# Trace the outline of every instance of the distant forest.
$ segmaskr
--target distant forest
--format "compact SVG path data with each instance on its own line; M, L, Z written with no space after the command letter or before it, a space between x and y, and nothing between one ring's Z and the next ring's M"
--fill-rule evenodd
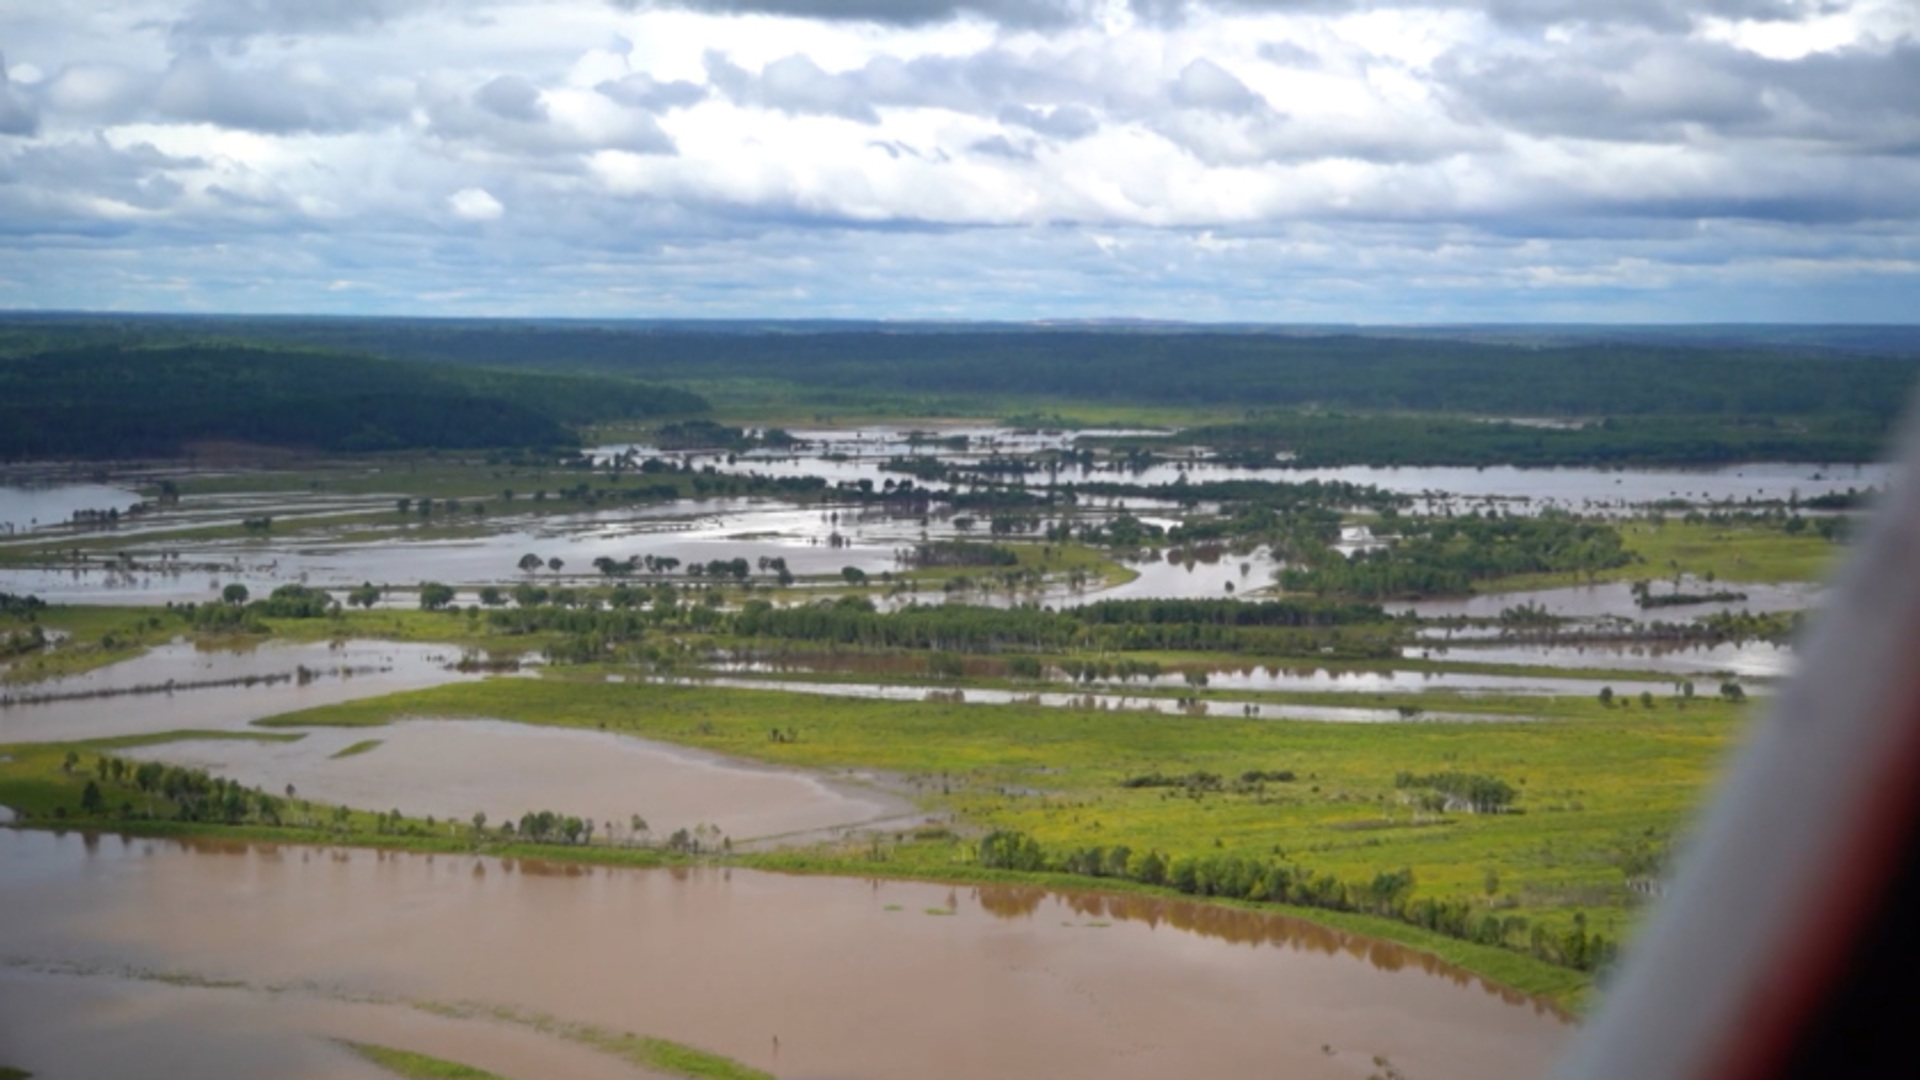
M703 411L707 402L691 393L601 377L519 373L407 363L346 354L226 345L189 345L153 348L98 345L0 358L0 459L61 457L116 458L175 455L193 442L218 440L335 451L576 445L570 426L599 420Z
M895 411L924 407L1021 412L1033 420L1070 403L1194 408L1233 418L1180 436L1256 465L1283 453L1297 464L1689 465L1748 460L1861 461L1878 457L1920 374L1920 333L1903 328L1623 328L1491 328L1334 332L1293 329L910 324L682 323L0 314L0 457L160 455L196 440L227 439L339 451L569 444L582 424L702 415L709 393L779 413L857 404ZM1588 419L1576 429L1476 422L1480 418Z
M1781 330L1773 346L1762 331L1527 331L1523 328L1321 333L1226 329L743 323L650 323L389 319L18 316L0 320L0 355L66 345L133 340L227 340L302 346L450 365L597 373L682 386L748 381L789 385L800 401L820 392L895 392L1281 410L1308 407L1529 417L1678 416L1751 417L1842 416L1872 419L1876 431L1901 412L1920 371L1920 343L1897 327L1875 333L1836 327L1830 348L1812 331ZM1877 343L1886 354L1862 352Z

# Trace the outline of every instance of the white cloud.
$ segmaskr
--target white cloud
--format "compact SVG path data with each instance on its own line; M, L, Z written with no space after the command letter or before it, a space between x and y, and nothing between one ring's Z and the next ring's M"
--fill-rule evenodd
M448 197L447 204L456 217L471 221L491 221L499 219L504 214L504 206L486 190L479 188L464 188Z
M1905 0L1701 0L1683 9L1651 0L1063 0L1035 6L1004 0L689 0L611 5L600 0L351 0L323 11L291 0L80 0L1 16L0 259L50 268L0 285L0 305L99 306L165 295L158 288L95 301L91 257L137 253L208 300L267 252L302 250L325 265L285 267L291 279L356 282L340 303L488 303L489 275L459 261L516 268L515 301L601 311L647 300L711 313L758 298L819 314L938 312L1046 315L1054 307L1253 317L1276 310L1261 281L1292 282L1288 313L1329 315L1332 295L1370 311L1493 310L1507 293L1662 301L1619 280L1661 280L1675 305L1827 259L1858 297L1890 296L1920 237L1920 9ZM447 220L495 223L477 247Z

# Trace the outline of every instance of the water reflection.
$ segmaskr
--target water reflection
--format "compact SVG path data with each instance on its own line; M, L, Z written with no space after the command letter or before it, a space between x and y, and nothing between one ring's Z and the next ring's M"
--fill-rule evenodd
M316 987L354 999L465 1001L675 1038L784 1075L947 1078L1028 1075L1155 1079L1171 1075L1279 1075L1315 1080L1362 1076L1375 1053L1428 1080L1537 1076L1560 1051L1569 1029L1558 1017L1404 950L1277 916L1154 898L783 875L706 865L657 870L587 867L539 860L301 848L252 843L118 839L0 830L0 954L39 964L87 965L96 970L166 971L260 987Z

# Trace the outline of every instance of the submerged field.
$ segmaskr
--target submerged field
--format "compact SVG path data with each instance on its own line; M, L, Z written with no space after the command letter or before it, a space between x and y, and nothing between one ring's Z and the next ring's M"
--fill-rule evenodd
M10 897L41 902L102 869L95 924L131 927L104 951L57 918L14 938L0 999L47 992L103 1017L116 1001L164 997L195 1025L266 1024L300 1062L413 1076L710 1075L896 1075L929 1046L950 1047L940 1075L1241 1073L1255 1061L1302 1077L1527 1075L1544 1069L1686 854L1687 824L1794 656L1794 640L1857 521L1895 474L1862 451L1886 421L1849 429L1833 400L1789 424L1723 414L1700 424L1632 394L1633 422L1263 413L1205 398L1171 402L1004 391L969 397L935 379L858 391L836 386L783 411L763 370L702 384L730 418L604 416L587 378L531 406L581 439L473 451L437 428L429 449L376 453L221 447L202 460L44 470L0 503L0 795L20 858L50 876L0 878ZM159 938L125 920L160 888L217 909L230 873L255 882L290 951L265 929L239 946L169 923ZM1151 1014L1166 989L1290 1002L1297 1025L1271 1035L1253 1018L1211 1041L1194 1017ZM1003 1008L1007 1038L988 1048L937 1020L958 970ZM395 928L427 910L414 936L518 941L484 966L479 1000L452 1000L466 975ZM354 921L335 967L301 907L317 888ZM884 1039L811 1005L828 983L882 1021ZM963 399L985 415L1036 412L1018 424L899 415ZM1420 1039L1384 1032L1369 999L1419 1018ZM835 404L875 420L841 429L813 420ZM507 394L522 384L474 373L461 384ZM1553 379L1585 379L1572 353L1552 360ZM821 974L857 956L871 982ZM552 954L590 976L582 989L554 973ZM635 990L657 970L686 993Z

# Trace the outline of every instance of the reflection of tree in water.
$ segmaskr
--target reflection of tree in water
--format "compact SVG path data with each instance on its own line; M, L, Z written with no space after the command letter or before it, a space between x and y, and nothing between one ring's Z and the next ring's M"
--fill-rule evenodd
M1230 943L1291 949L1331 956L1344 954L1390 974L1410 969L1446 979L1462 987L1474 985L1512 1005L1533 1004L1536 1013L1570 1019L1563 1010L1549 1002L1491 982L1428 953L1377 938L1344 931L1285 915L1146 895L1079 893L1055 893L1035 886L999 885L979 887L974 894L982 909L1004 920L1035 916L1043 900L1053 898L1083 919L1139 922L1153 928L1161 925Z
M1049 894L1045 889L1032 886L997 885L980 887L975 892L975 898L983 909L994 916L1004 919L1030 917L1036 912L1040 904Z

